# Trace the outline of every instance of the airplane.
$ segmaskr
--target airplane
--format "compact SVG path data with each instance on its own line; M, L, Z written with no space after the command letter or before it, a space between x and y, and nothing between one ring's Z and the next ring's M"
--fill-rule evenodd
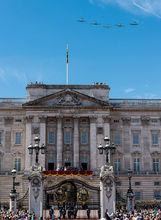
M112 25L102 25L102 27L108 29L112 27Z
M125 25L121 23L117 23L119 24L114 25L120 28L123 27L125 27Z
M76 21L83 23L81 22L86 22L86 21L82 16L81 18Z
M132 26L137 25L138 25L140 24L136 21L134 19L131 23L130 21L130 25L134 25Z
M92 25L96 26L101 25L101 24L95 21L91 22L91 24Z

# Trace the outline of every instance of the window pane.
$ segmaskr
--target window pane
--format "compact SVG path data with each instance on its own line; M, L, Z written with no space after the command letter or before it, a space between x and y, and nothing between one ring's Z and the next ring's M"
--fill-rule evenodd
M0 144L2 144L2 132L0 132Z
M136 173L140 173L140 158L135 158L134 161L134 172Z
M21 144L21 132L16 132L15 137L15 144Z
M139 133L133 133L133 145L138 145L139 143Z
M81 133L80 140L81 144L88 144L88 133L85 129L84 131L81 131Z
M161 192L159 191L154 191L154 199L159 200L161 199Z
M65 131L64 134L64 143L67 144L71 144L71 131Z
M152 145L157 145L159 142L158 137L158 133L152 133Z
M114 162L114 170L115 174L120 173L121 169L121 160L120 159L116 159Z
M49 131L51 132L48 132L48 144L55 144L56 140L55 142L55 132L51 131L53 132Z
M15 168L17 171L21 171L21 158L15 158Z
M141 198L141 192L135 192L135 198L136 200L140 200Z
M121 144L121 137L120 133L116 132L115 134L114 132L114 144L119 145Z
M153 172L158 173L160 169L160 162L158 158L154 158L153 161Z

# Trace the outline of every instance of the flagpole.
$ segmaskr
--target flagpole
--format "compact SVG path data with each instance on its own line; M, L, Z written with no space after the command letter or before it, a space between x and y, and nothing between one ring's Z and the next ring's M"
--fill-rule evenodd
M68 86L69 80L69 66L68 63L69 65L68 54L68 45L67 43L66 54L66 83Z

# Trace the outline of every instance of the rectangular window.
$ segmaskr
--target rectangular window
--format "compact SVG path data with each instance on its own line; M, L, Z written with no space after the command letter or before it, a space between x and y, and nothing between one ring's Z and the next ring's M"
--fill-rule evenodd
M140 173L140 158L135 158L134 161L134 173Z
M154 191L154 199L159 200L161 199L161 192L159 191Z
M120 159L116 159L114 162L114 170L115 174L119 174L121 170L121 160Z
M135 199L137 200L141 200L141 192L137 191L135 193Z
M0 132L0 146L2 143L2 132Z
M55 132L53 131L49 131L48 133L48 137L47 141L48 139L48 144L55 144L56 143L55 136Z
M139 145L140 143L140 137L139 132L135 132L131 135L134 135L132 137L132 141L133 145Z
M140 118L132 118L131 121L131 123L137 124L140 123Z
M159 136L158 133L159 132L152 132L152 145L158 145L159 143L159 137L157 136Z
M151 122L154 123L158 123L158 119L156 118L151 118Z
M158 173L160 170L160 163L159 158L153 158L153 171L154 173Z
M21 171L21 158L15 158L15 168L17 172Z
M114 132L114 144L119 145L121 145L121 137L120 132Z
M135 186L140 186L142 184L139 182L135 182Z
M15 144L21 144L21 139L22 133L20 132L16 132L15 135Z
M82 130L80 136L80 143L83 144L88 144L88 131L86 130Z
M154 186L160 186L160 182L159 181L155 181L154 184Z
M71 144L72 140L70 139L72 139L71 135L72 137L71 131L64 131L64 144Z
M48 162L48 170L54 170L54 163L52 162Z

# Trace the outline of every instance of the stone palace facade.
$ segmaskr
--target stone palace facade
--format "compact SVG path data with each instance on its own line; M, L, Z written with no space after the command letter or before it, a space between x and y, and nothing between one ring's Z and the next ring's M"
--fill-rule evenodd
M44 205L49 206L56 203L55 195L58 191L60 186L66 183L68 189L73 187L78 192L83 185L88 192L88 199L90 206L99 206L99 176L100 168L105 162L105 156L99 155L97 147L100 143L104 143L103 138L108 135L111 141L116 145L116 152L112 158L116 182L117 194L122 198L126 198L128 183L127 168L133 169L132 183L132 187L135 194L135 199L139 201L160 200L161 194L161 100L123 99L109 99L109 93L110 89L108 85L97 83L93 85L49 85L37 83L27 85L27 98L21 99L12 99L0 98L0 205L9 203L9 194L12 187L12 180L11 169L16 168L17 172L16 183L16 189L18 193L18 200L24 207L27 199L28 189L28 177L29 171L35 161L35 155L29 155L28 146L34 142L34 136L40 136L40 144L45 144L47 153L39 155L39 161L46 171L60 170L64 167L71 167L86 171L92 171L92 175L59 175L53 175L47 172L45 173L44 188Z

